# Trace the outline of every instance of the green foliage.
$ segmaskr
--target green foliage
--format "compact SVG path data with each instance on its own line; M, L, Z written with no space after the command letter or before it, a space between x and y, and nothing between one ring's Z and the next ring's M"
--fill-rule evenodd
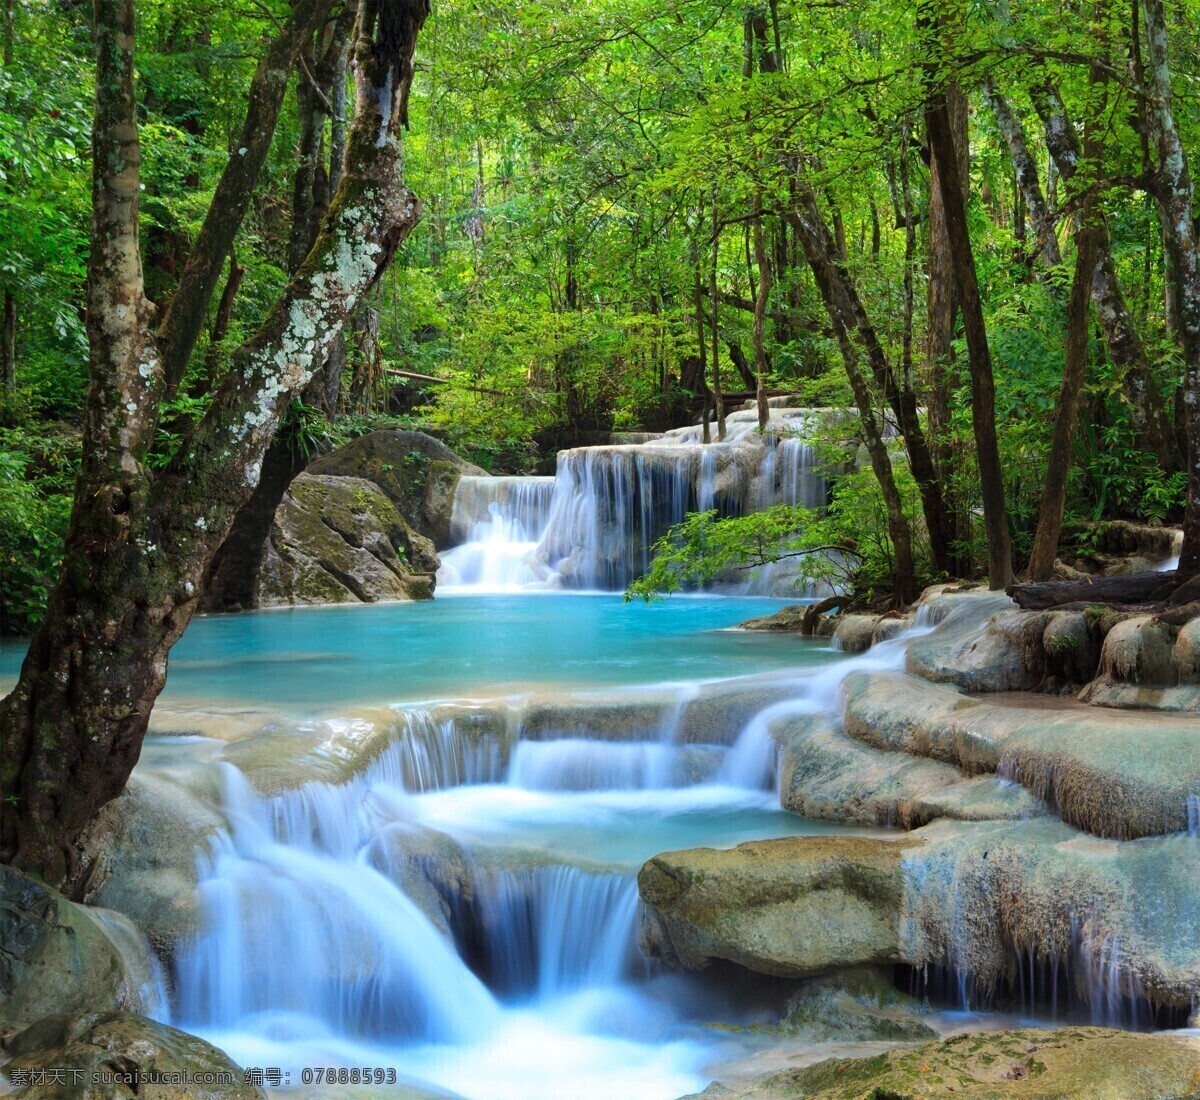
M53 437L39 440L10 429L0 433L0 633L26 633L40 622L62 558L62 548L70 513L71 470L77 458L68 440Z
M721 582L737 582L752 578L766 565L789 560L795 562L796 586L801 591L811 586L826 586L866 599L890 590L895 556L888 533L886 512L879 488L870 470L858 469L839 479L828 510L812 510L785 504L745 516L721 518L716 510L690 514L656 543L650 571L630 585L624 598L652 600L684 590L704 589ZM903 475L900 479L907 515L919 531L919 504L914 483ZM921 583L931 583L928 547L917 545Z

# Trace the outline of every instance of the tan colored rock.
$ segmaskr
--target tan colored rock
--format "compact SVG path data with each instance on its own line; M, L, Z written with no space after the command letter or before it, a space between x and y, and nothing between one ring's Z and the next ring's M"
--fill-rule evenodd
M908 848L908 841L883 842L856 838L804 837L745 844L731 851L702 849L662 854L647 862L638 873L638 885L645 907L639 940L644 952L683 969L703 969L716 959L725 959L763 973L802 978L834 968L861 965L887 965L902 961L897 919L903 899L902 860Z
M982 992L1015 980L1030 956L1065 965L1076 988L1086 997L1103 1000L1116 990L1187 1010L1200 983L1200 913L1194 903L1194 883L1200 879L1200 847L1189 837L1175 837L1118 843L1086 837L1051 817L1024 821L971 823L941 821L897 839L806 837L746 844L729 851L698 850L660 854L643 866L637 882L645 905L640 939L647 953L680 968L699 969L720 958L766 974L805 978L838 968L903 963L918 968L933 964L966 974Z
M892 1100L948 1100L966 1097L977 1100L1194 1100L1200 1095L1200 1051L1194 1043L1176 1037L1146 1035L1088 1027L1053 1030L1029 1029L998 1032L974 1032L866 1058L835 1058L808 1067L766 1075L744 1083L715 1084L691 1100Z
M879 616L855 614L838 616L837 624L833 634L833 647L850 654L863 652L871 646L876 625L880 621Z
M900 752L883 751L855 742L821 716L784 720L773 731L781 746L779 788L783 807L806 818L864 825L886 825L913 829L943 817L961 820L1020 819L1047 813L1045 805L1019 786L991 776L967 778L956 767Z
M1100 836L1130 838L1168 834L1187 829L1187 799L1200 791L1200 715L1104 709L1075 701L1039 696L976 698L902 674L855 673L845 679L845 732L859 742L884 751L900 752L948 763L969 775L996 773L1023 784L1031 793L1054 806L1065 820Z

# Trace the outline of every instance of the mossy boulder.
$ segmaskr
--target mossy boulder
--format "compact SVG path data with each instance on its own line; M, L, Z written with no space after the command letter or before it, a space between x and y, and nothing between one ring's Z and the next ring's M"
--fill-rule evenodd
M376 484L409 524L420 534L442 547L448 545L455 487L460 476L466 475L483 476L487 472L462 459L442 442L421 432L385 430L364 435L313 463L308 471L316 475L366 479Z
M876 968L861 968L837 972L807 981L789 998L780 1029L810 1042L918 1042L937 1038L936 1034L922 1018L922 1005L893 986L888 971Z
M48 1014L142 1007L142 988L149 971L147 959L135 946L127 960L115 935L122 934L136 945L136 933L114 914L106 914L74 904L55 891L8 866L0 865L0 1040L5 1040Z
M258 599L261 606L425 599L432 598L438 561L431 541L413 530L389 498L373 482L356 478L303 474L295 479L276 512L259 577Z
M1 1072L11 1083L30 1082L18 1094L25 1100L191 1100L258 1100L266 1095L261 1088L246 1083L243 1070L222 1051L197 1037L139 1015L121 1012L79 1015L57 1014L41 1020L12 1039L6 1053L10 1059Z
M700 1095L707 1100L931 1100L967 1097L977 1100L1182 1100L1200 1096L1200 1049L1183 1039L1077 1026L1055 1030L1024 1029L998 1032L975 1032L865 1058L834 1058L805 1068L774 1073L737 1085L715 1084Z

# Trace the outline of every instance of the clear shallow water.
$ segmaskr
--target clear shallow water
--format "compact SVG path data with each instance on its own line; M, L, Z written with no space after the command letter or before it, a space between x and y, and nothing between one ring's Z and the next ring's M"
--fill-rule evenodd
M172 653L164 701L258 702L297 712L407 700L481 696L530 685L552 688L588 688L721 678L828 662L828 647L803 638L727 630L748 618L772 613L784 604L764 599L675 597L652 605L625 603L619 595L546 594L443 597L425 602L289 610L196 618ZM0 646L0 678L16 677L23 654L23 645Z
M774 714L831 707L842 675L868 662L890 668L903 659L900 643L852 659L811 641L724 630L780 604L762 599L673 599L650 607L623 604L619 596L524 595L448 597L431 603L267 613L196 620L173 657L168 696L211 704L264 703L299 717L380 702L490 694L513 685L588 689L591 700L665 681L684 700L698 681L785 670L791 701L768 695L732 745L680 745L669 722L630 731L633 741L547 729L468 781L456 769L404 772L400 754L386 752L342 787L316 783L266 798L206 739L155 738L138 770L171 774L218 811L227 826L199 855L202 932L174 957L172 1022L217 1043L243 1065L281 1067L299 1087L306 1067L377 1067L472 1100L668 1100L705 1087L716 1064L744 1055L763 1040L710 1026L777 1021L787 993L755 978L669 973L637 951L637 868L657 852L794 835L855 831L807 821L778 809L769 721ZM454 754L453 729L436 723L398 722L395 737L441 736ZM348 1090L334 1085L305 1095L345 1096ZM197 760L191 780L179 766L186 755Z

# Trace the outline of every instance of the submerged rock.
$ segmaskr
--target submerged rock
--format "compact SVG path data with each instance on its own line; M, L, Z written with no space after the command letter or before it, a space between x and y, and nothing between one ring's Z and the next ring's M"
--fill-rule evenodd
M41 1020L12 1039L6 1053L10 1060L1 1072L13 1083L30 1082L19 1094L26 1100L120 1100L136 1097L140 1100L254 1100L265 1096L263 1089L246 1083L243 1070L218 1048L195 1036L141 1016L121 1011L87 1015L57 1014Z
M918 1100L969 1096L975 1100L1157 1100L1167 1097L1192 1098L1200 1095L1200 1049L1175 1037L1146 1035L1088 1027L1053 1030L1026 1029L998 1032L977 1032L866 1058L828 1060L813 1066L766 1075L741 1085L714 1084L698 1096L713 1100Z
M432 598L438 559L430 541L412 529L388 497L372 482L354 478L302 474L294 480L276 513L260 570L258 598L260 606L422 599Z
M811 1042L917 1042L937 1038L937 1033L921 1019L922 1007L917 1001L894 987L886 970L870 968L836 972L807 982L789 999L780 1029Z

